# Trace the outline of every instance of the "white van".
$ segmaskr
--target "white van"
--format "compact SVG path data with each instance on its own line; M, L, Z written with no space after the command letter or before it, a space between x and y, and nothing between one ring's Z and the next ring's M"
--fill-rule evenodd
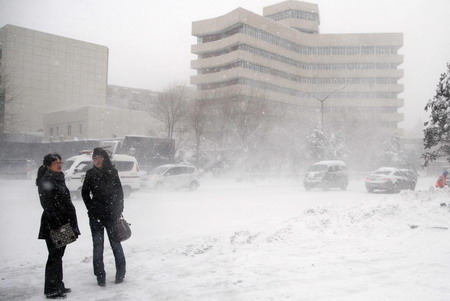
M81 193L81 189L85 174L88 169L92 168L93 165L92 160L92 151L85 151L83 154L69 158L65 161L63 169L65 176L66 184L73 197L80 197ZM113 164L118 171L121 182L123 188L124 196L128 197L132 191L136 191L140 189L140 182L138 162L134 157L122 154L114 154L111 158Z

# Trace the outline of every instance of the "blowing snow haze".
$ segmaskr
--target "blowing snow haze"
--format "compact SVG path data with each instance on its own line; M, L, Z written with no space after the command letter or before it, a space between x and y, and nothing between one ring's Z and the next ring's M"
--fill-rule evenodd
M35 183L37 170L45 154L57 152L64 163L63 174L57 172L58 182L75 207L81 236L64 251L64 284L71 288L69 300L314 300L353 301L368 300L449 300L450 196L442 168L450 168L447 162L438 161L422 169L424 107L433 96L440 76L446 69L450 52L450 0L364 0L318 0L311 2L264 0L182 0L99 0L0 0L0 230L0 300L41 300L44 296L46 244L37 238L43 209ZM93 165L93 149L99 147L111 152L123 192L123 213L134 234L122 244L127 261L126 278L115 283L113 251L105 243L105 287L100 287L93 272L91 222L80 190ZM436 123L429 123L431 144L446 136L447 123L441 122L442 107L436 107Z

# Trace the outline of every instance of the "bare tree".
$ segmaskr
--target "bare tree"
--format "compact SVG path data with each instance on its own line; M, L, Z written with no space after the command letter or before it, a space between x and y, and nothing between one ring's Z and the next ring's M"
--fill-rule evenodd
M220 127L222 141L229 151L228 154L232 156L237 165L238 169L249 170L259 169L263 164L264 166L262 157L267 155L267 153L270 148L268 140L271 126L272 114L269 102L264 94L254 89L243 91L240 87L233 90L229 90L227 97L221 100L220 111L221 118L217 118L213 121L217 120L221 121Z
M205 137L214 142L216 149L230 149L230 147L233 143L232 139L233 133L232 126L230 122L232 115L232 107L230 103L235 96L228 92L225 96L224 94L221 99L217 99L212 101L207 100L203 100L208 108L207 129L205 133Z
M166 129L168 138L173 140L175 132L177 132L178 128L186 116L187 113L186 108L186 104L188 97L188 93L187 89L185 85L178 85L172 84L162 93L160 94L157 102L154 107L151 113L152 116L163 123Z
M382 124L377 114L372 114L362 111L359 112L343 110L331 118L330 124L331 124L330 128L333 129L330 134L341 132L342 135L349 152L349 160L362 169L368 169L376 167L379 157L383 152L383 142L392 136L387 130L382 127Z
M246 153L249 149L254 148L255 142L259 132L262 132L264 126L268 124L268 119L266 99L264 98L244 98L231 102L232 114L232 121L237 140L240 144L242 150Z
M201 146L202 142L205 138L205 132L207 129L208 121L208 117L211 111L211 107L209 102L204 100L195 100L192 105L190 112L189 118L189 122L194 134L195 151L196 165L198 166L200 162Z
M220 148L236 148L246 152L252 147L253 142L255 142L258 135L268 123L269 118L267 100L265 96L253 90L249 92L246 97L239 88L234 89L230 89L222 95L222 98L213 102L207 102L209 115L211 120L208 123L211 130L207 132Z

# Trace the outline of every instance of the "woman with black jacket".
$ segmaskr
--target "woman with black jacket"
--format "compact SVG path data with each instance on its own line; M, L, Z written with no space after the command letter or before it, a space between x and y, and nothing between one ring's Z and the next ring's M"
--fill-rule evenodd
M71 292L71 288L66 288L63 282L63 273L62 260L65 250L65 246L57 248L50 238L50 230L56 230L69 222L76 236L80 235L77 220L75 207L72 204L69 191L65 184L64 174L62 168L61 156L58 154L48 154L43 159L43 165L39 168L36 180L41 204L44 210L41 219L40 229L38 239L45 239L49 253L45 271L45 280L44 293L48 298L55 299L65 299L66 293Z
M82 188L82 197L87 208L92 236L93 242L93 264L94 274L97 278L97 282L99 286L105 286L106 273L105 272L103 259L104 243L104 228L106 230L108 237L115 259L116 270L115 281L116 284L123 282L126 271L126 262L121 243L111 239L111 235L114 223L121 217L124 207L123 196L123 191L118 173L111 163L108 153L103 148L95 148L92 156L94 166L87 171Z

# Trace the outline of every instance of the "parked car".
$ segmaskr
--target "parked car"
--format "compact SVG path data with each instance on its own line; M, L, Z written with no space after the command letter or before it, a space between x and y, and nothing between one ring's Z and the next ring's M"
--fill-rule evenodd
M66 184L73 197L79 197L81 194L81 189L84 179L87 170L93 167L91 151L87 151L80 155L71 157L66 160L63 169L65 176ZM140 189L139 167L137 160L132 156L121 154L114 154L111 158L111 160L118 172L121 182L125 198L128 197L132 191L136 191Z
M417 175L415 171L407 169L402 169L391 167L382 167L373 172L371 175L365 178L365 185L368 192L372 192L375 190L387 191L392 193L397 192L401 190L409 189L414 190L417 182Z
M141 177L142 187L158 190L169 189L184 189L196 190L200 186L200 182L197 173L197 169L193 166L182 164L165 164L167 165L162 165L155 168L147 174Z
M348 173L346 165L343 161L335 160L331 160L327 161L321 161L316 163L311 166L304 179L304 186L306 190L309 190L315 188L329 189L330 188L341 188L343 191L347 188L349 180L348 177Z

